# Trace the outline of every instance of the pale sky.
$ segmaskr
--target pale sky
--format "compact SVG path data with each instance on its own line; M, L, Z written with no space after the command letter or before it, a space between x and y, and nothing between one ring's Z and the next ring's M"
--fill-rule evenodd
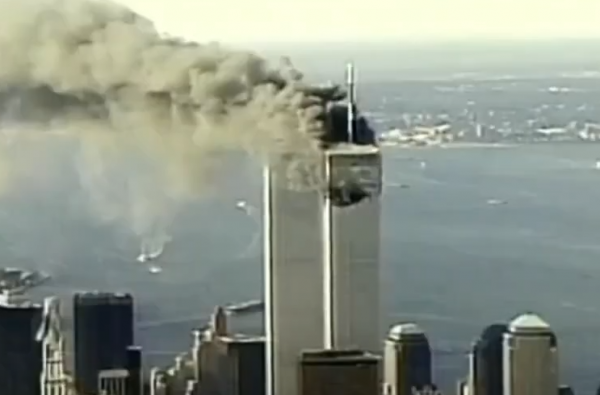
M120 2L153 20L160 30L198 41L221 41L231 43L270 42L368 41L379 40L432 41L472 37L496 39L581 38L600 38L600 0L121 0Z

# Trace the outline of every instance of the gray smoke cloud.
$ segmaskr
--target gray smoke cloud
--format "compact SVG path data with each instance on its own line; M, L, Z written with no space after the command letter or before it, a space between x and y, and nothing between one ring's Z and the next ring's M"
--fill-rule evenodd
M337 88L313 89L302 82L302 75L286 61L275 70L254 53L229 50L217 44L199 44L161 36L150 21L114 2L88 0L0 0L0 54L0 100L2 129L16 135L71 139L80 145L77 163L83 186L89 191L97 211L106 220L124 219L131 222L135 233L142 234L156 227L155 221L169 222L172 203L204 194L219 180L220 171L231 152L244 151L261 161L276 161L284 153L293 153L287 160L290 188L305 187L318 181L318 136L323 133L322 117L326 101L341 94ZM1 170L0 181L6 178L7 171Z

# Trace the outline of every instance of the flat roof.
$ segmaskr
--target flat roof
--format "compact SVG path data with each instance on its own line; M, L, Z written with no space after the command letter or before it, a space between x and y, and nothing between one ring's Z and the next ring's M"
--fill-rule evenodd
M369 155L380 154L381 151L379 147L374 145L364 145L346 143L336 144L329 147L325 151L326 156L340 155Z

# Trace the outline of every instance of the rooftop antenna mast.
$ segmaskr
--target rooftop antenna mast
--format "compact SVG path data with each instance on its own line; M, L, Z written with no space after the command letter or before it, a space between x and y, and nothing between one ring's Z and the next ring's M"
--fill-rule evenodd
M354 143L356 136L356 87L355 70L353 62L349 62L346 66L346 70L347 98L348 103L347 110L348 115L347 128L347 137L349 143Z

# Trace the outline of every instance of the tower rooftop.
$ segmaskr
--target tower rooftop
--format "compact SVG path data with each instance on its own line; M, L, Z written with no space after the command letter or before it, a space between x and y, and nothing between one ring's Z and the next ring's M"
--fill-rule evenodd
M413 323L402 323L394 326L389 330L388 338L395 340L401 339L401 338L409 336L421 335L425 335L425 333L417 324Z
M350 143L340 143L329 146L325 151L326 155L330 156L333 155L355 155L376 154L380 152L380 148L375 145L362 145Z
M539 316L533 313L526 313L517 317L510 322L509 327L510 332L551 332L550 325Z

